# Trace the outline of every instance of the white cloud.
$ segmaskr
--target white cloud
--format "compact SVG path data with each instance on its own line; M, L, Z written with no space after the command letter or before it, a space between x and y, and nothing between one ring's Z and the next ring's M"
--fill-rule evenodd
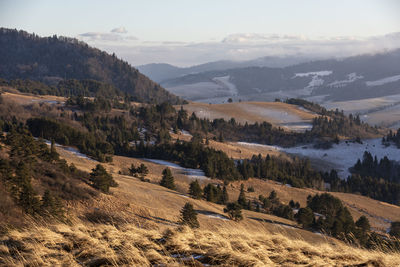
M93 32L86 32L88 33L79 34L79 36L83 38L87 38L92 41L99 41L97 40L104 41L118 41L122 40L122 37L117 34L111 33Z
M126 27L117 27L119 28L115 28L110 31L113 33L126 34L128 31L124 28Z
M115 28L113 29L109 32L89 32L83 33L78 35L78 38L88 42L92 42L96 44L96 45L104 43L113 42L125 42L136 41L139 39L135 36L131 35L126 35L127 31L124 27L118 27L120 28Z
M348 36L342 36L335 38L327 37L309 38L301 35L295 36L272 34L256 34L252 33L244 34L233 34L227 36L220 41L213 41L198 43L192 43L165 41L130 41L118 35L122 39L111 42L107 41L116 37L87 32L86 36L90 36L88 42L98 47L115 53L129 62L134 65L150 63L168 63L180 66L188 66L212 61L223 60L248 60L260 57L271 56L290 56L294 55L314 58L341 57L352 56L367 53L371 53L400 48L400 33L394 33L381 36L366 37Z

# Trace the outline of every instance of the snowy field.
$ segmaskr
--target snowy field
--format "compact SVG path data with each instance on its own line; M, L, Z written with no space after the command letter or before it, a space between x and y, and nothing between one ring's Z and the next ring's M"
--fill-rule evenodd
M324 84L324 80L320 77L328 76L332 74L332 71L325 70L323 71L314 72L300 73L295 73L295 74L292 78L292 79L298 77L311 77L311 80L307 86L299 91L302 95L311 95L315 87L316 87L320 86Z
M356 80L364 78L362 75L357 75L357 73L351 73L347 75L347 79L338 81L335 81L327 85L331 87L338 88L343 87L350 83L355 82Z
M198 169L193 169L181 167L180 165L170 162L162 160L155 159L143 158L143 160L157 164L165 166L171 168L179 170L183 173L182 174L186 175L191 179L196 180L194 179L202 180L206 179L210 179L210 178L205 176L205 174L202 170Z
M325 108L330 109L335 109L344 110L345 114L360 114L360 117L363 121L373 125L395 128L400 124L400 94L396 94L398 95L393 95L382 97L373 98L357 100L349 101L329 102L322 104Z
M400 80L400 75L394 75L396 76L392 76L384 78L379 80L373 81L367 81L366 84L368 86L380 86L389 83L395 82L399 80Z
M334 109L338 108L339 110L343 110L347 113L368 113L368 111L374 111L378 109L383 108L389 107L396 104L400 102L400 94L393 95L382 97L372 98L357 100L346 101L330 102L323 103L322 105L329 110L330 109Z
M214 77L211 81L207 82L203 82L167 87L168 91L189 100L199 101L209 103L221 103L226 102L229 97L233 97L238 95L238 91L235 85L230 82L230 76Z
M217 77L213 78L214 83L215 82L223 88L226 88L227 92L231 95L233 96L237 96L238 95L238 91L236 87L233 83L230 82L230 76L228 75L229 76Z
M96 161L92 159L91 158L84 154L79 152L76 148L64 146L59 144L55 143L56 147L57 147L72 153L74 155L79 158L86 159L92 161ZM49 146L51 146L51 142L48 140L44 140L45 143ZM37 139L39 138L34 138Z
M377 139L373 139L363 140L363 144L342 141L338 145L334 144L332 148L326 150L313 148L311 145L287 148L242 142L237 143L241 145L254 146L260 146L264 147L268 150L285 152L289 154L293 154L321 160L328 162L334 165L337 170L340 177L344 179L350 174L348 168L354 166L358 159L362 159L364 152L366 151L370 152L373 156L377 156L378 160L386 156L391 160L400 161L400 149L393 145L386 147L381 144L381 138Z

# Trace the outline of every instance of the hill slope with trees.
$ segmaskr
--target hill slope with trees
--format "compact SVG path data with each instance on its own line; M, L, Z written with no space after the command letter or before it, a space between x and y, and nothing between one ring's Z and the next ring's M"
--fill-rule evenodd
M85 43L73 38L52 36L53 37L39 37L38 35L16 30L0 28L0 77L10 80L17 79L27 79L40 81L52 85L56 85L61 81L67 79L79 79L77 80L90 79L95 80L109 84L135 97L137 101L146 102L153 102L157 103L167 101L173 103L178 103L182 100L168 92L158 84L152 81L126 62L98 49L91 47Z

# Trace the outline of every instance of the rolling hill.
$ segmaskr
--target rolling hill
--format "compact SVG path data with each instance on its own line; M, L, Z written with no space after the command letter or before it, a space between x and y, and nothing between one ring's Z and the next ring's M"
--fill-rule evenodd
M277 68L290 66L310 61L313 58L302 56L267 56L265 57L257 58L252 60L242 61L221 60L188 67L177 67L169 64L161 63L155 63L137 66L140 71L155 81L161 83L168 80L181 77L186 75L211 71L216 71L239 68L254 67L273 67Z
M393 95L398 94L400 86L400 49L372 55L362 55L339 60L335 59L314 61L282 68L260 67L248 67L196 73L169 80L162 83L169 90L187 99L207 103L219 103L226 102L230 97L235 100L256 101L270 101L276 98L287 98L296 97L308 99L322 103L330 101L345 101Z
M90 79L99 81L110 84L121 90L133 96L139 101L160 103L166 101L173 103L180 103L181 99L168 92L158 84L152 81L144 75L124 61L115 56L91 47L85 43L72 38L52 36L53 37L42 37L22 31L0 28L0 77L7 80L20 79L24 79L37 80L52 85L56 85L61 81L65 79Z

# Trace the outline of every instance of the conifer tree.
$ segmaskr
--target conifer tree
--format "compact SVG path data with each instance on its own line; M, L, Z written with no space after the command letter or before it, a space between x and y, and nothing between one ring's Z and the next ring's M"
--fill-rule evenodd
M197 179L196 180L191 182L189 188L189 195L196 199L201 199L202 197L203 190L201 188Z
M228 203L229 199L229 196L228 195L226 186L224 186L222 191L221 200L221 204L225 204Z
M62 204L59 198L55 197L53 197L49 190L46 190L43 195L41 201L41 210L46 213L46 215L55 217L60 218L60 219L64 217L64 212Z
M197 219L197 213L194 209L192 204L188 202L187 202L184 206L180 212L181 215L180 222L183 225L187 225L192 228L197 228L199 227L199 223Z
M240 195L239 193L238 201L237 201L239 205L243 208L244 208L248 205L247 204L245 193L244 184L241 184Z
M397 237L395 238L400 238L400 221L395 221L391 223L391 226L389 234L392 236Z
M370 224L368 218L366 216L362 215L355 223L356 226L360 228L363 232L369 232L370 230Z
M59 160L59 155L57 151L56 152L56 148L55 143L53 138L51 141L50 155L50 159L53 160Z
M168 167L164 169L162 173L162 178L160 182L160 185L167 188L174 190L176 189L176 187L174 183L174 176L173 178L172 173L171 171Z
M18 201L19 205L23 208L25 212L31 215L34 215L39 212L40 208L40 202L38 198L37 197L35 192L30 184L24 184L21 191L19 195Z
M308 207L304 208L300 208L297 214L296 215L297 222L302 225L303 225L304 228L308 228L311 227L314 220L314 214L312 210Z
M101 164L96 164L96 168L92 169L92 171L90 175L90 180L93 184L93 187L100 190L105 193L108 193L110 187L115 187L118 185L117 184L112 177Z
M243 218L241 210L242 209L241 205L240 205L236 202L231 202L230 204L229 202L224 210L225 213L228 213L228 215L231 220L238 221L242 220Z

